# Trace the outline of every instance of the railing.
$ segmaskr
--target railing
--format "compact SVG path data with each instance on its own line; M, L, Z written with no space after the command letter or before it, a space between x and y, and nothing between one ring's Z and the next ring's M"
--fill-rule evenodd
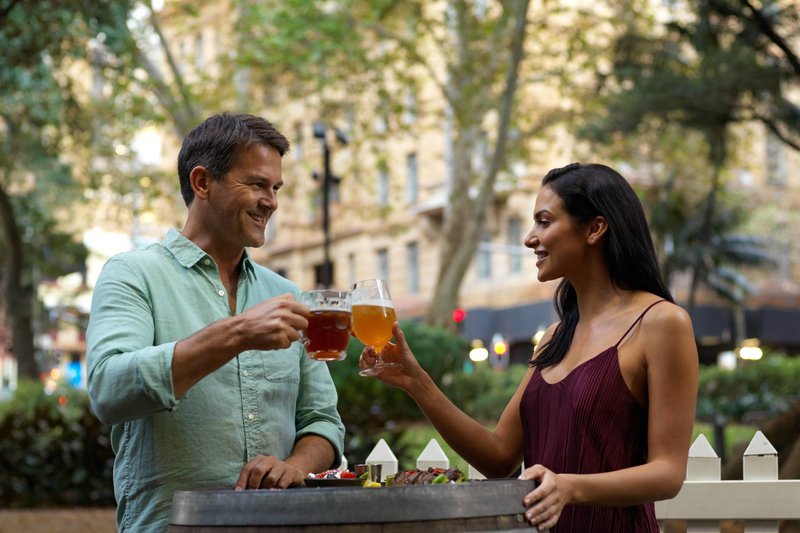
M743 520L745 533L778 533L780 520L800 520L800 480L778 480L778 453L762 433L758 430L743 455L743 480L721 481L721 463L720 459L704 435L698 436L689 451L686 481L678 495L670 500L656 502L656 515L663 532L666 521L681 521L687 524L687 533L700 532L720 532L720 520ZM382 438L368 456L365 462L371 464L381 464L382 478L398 473L398 460L386 442ZM435 468L450 468L449 460L436 439L432 439L417 459L416 467L420 469ZM470 466L467 475L468 479L483 479L482 475Z

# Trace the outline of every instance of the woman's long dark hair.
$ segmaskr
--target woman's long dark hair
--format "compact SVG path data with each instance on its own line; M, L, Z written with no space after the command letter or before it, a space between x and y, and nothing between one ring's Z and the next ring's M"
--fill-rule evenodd
M542 187L548 186L561 200L566 211L577 225L583 226L598 216L604 217L608 225L603 245L603 256L607 264L611 281L615 287L625 290L638 290L652 293L672 302L674 301L665 283L658 264L652 240L641 203L629 183L618 173L605 165L573 163L564 167L550 170L542 180ZM552 337L541 349L531 365L541 369L558 364L565 356L571 344L579 317L576 292L572 284L564 277L560 283L554 296L554 305L559 319L559 323Z

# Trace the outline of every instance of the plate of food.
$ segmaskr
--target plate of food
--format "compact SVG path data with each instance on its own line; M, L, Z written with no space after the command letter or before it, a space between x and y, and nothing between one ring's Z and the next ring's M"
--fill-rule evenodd
M309 487L358 487L364 485L365 479L357 478L356 474L347 470L337 470L333 469L318 473L310 473L305 479L305 485Z

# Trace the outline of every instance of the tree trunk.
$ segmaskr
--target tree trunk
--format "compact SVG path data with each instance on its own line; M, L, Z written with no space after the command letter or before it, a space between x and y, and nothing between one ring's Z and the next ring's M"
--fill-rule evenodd
M33 293L30 283L25 284L23 273L25 264L23 246L19 228L16 221L10 198L0 183L0 221L6 246L3 277L3 297L12 340L12 350L17 361L19 377L38 379L39 371L34 354L32 319L32 305Z
M483 121L483 113L466 125L464 117L471 115L469 111L454 110L455 125L457 133L453 141L452 166L449 201L445 214L439 270L434 294L425 319L428 324L443 327L453 327L450 320L451 312L458 306L458 297L464 276L476 252L490 203L493 197L496 178L505 161L505 154L513 107L518 84L519 67L523 57L527 25L528 0L519 0L516 4L510 59L503 93L501 98L495 146L489 167L485 172L479 185L477 198L473 199L468 195L473 181L472 157L479 129ZM450 82L456 85L455 94L463 93L470 81L469 76L459 75L456 67ZM459 103L459 99L453 99L453 103Z

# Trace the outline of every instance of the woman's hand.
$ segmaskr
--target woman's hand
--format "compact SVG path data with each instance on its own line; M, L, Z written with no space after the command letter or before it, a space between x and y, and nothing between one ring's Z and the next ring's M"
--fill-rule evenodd
M376 376L379 380L391 386L402 389L407 392L417 380L426 375L408 346L400 325L396 321L391 329L396 343L389 343L383 348L381 355L384 361L402 364L402 369L392 368L386 369ZM359 362L360 369L375 365L377 355L375 349L371 346L366 346L363 350Z
M565 478L538 464L524 470L518 479L533 480L538 482L538 487L523 498L523 505L528 508L524 515L530 524L536 526L540 529L548 529L554 527L559 519L564 506L570 502L570 490Z

